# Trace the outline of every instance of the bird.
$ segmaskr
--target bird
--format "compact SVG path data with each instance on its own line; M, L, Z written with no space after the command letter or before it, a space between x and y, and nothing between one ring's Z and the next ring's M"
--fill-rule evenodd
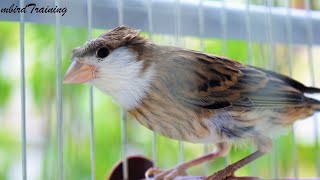
M320 88L309 87L287 76L269 70L242 64L230 58L172 46L158 45L141 36L139 30L123 25L103 33L95 39L89 40L83 45L74 49L72 53L71 64L64 77L64 83L88 83L99 89L104 93L112 97L114 101L122 107L143 126L164 136L177 140L200 144L216 144L217 150L196 159L185 162L167 170L152 168L146 172L147 178L154 174L154 179L159 180L163 179L168 180L185 173L188 168L219 157L227 155L232 145L247 141L251 142L256 146L257 150L248 156L205 178L205 179L222 180L232 176L240 168L269 152L272 147L272 138L277 134L298 120L312 116L315 112L320 111L320 102L305 95L311 93L320 93Z

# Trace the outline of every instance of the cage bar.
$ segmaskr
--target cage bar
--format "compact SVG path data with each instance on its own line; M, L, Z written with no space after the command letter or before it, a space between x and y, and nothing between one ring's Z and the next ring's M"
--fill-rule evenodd
M253 60L252 62L253 57L252 48L252 38L251 27L252 29L251 25L250 10L250 0L246 0L246 22L245 20L246 27L247 39L248 53L247 51L248 55L248 63L249 65L253 65Z
M152 8L152 0L148 0L148 27L149 37L150 41L153 41L153 25ZM156 167L157 167L157 136L156 132L152 132L152 154L153 166Z
M291 15L292 17L291 11L290 0L286 0L285 5L287 9L286 22L287 37L288 55L289 72L289 76L292 77L293 77L293 60L292 41L292 28ZM292 147L292 151L293 155L292 154L293 162L293 172L294 178L298 178L299 177L298 170L298 164L296 138L294 125L292 125L291 130L292 134L291 138L293 143Z
M249 65L253 65L253 61L252 44L251 22L250 13L250 0L246 0L246 12L245 21L247 37L247 50L248 48L247 54L248 58L247 62ZM257 175L257 163L254 161L250 163L251 165L251 173L253 176ZM251 151L253 154L256 150L256 148L253 143L251 146Z
M91 179L94 180L95 180L95 152L94 127L94 92L93 87L91 84L89 87L89 99L90 117L90 152L91 170ZM87 0L87 20L88 36L89 41L92 37L92 0Z
M220 19L221 27L221 34L222 44L223 42L222 47L222 55L225 56L227 55L227 23L226 6L226 1L224 0L222 0L222 7L220 12L221 20Z
M123 167L122 165L123 173L123 178L124 180L128 180L128 169L127 154L127 114L126 109L121 109L121 118L122 122L121 123L122 141L122 155Z
M128 180L128 170L127 153L127 110L123 108L121 110L121 124L122 142L122 158L123 164L122 168L123 172L123 178L124 180ZM117 5L118 7L118 25L120 26L124 24L124 0L119 0Z
M175 17L174 29L175 33L174 32L175 44L176 46L181 47L181 38L180 40L181 34L181 4L180 0L175 0L175 7L174 11ZM178 159L179 163L184 162L184 142L180 141L178 141L179 150Z
M205 51L205 47L203 35L204 31L204 25L203 8L203 0L199 0L198 9L198 23L199 31L200 47L200 51L204 52ZM209 166L208 162L204 162L203 166L204 168L204 175L207 176L209 172ZM209 146L208 144L204 144L203 149L203 154L205 155L209 153Z
M26 107L25 78L25 17L23 13L20 13L20 64L20 76L21 104L21 131L22 145L21 143L22 149L21 147L22 153L22 178L23 180L27 180L27 157L26 140L27 142L26 135ZM24 5L24 0L20 0L20 8L25 6Z
M153 6L160 7L153 10L153 33L170 34L174 34L174 30L167 26L174 26L174 13L172 3L173 0L153 0ZM242 6L229 4L226 8L226 16L228 17L227 26L227 38L237 40L246 40L246 34L245 19L246 9L245 5ZM221 38L221 31L220 17L216 14L221 10L222 6L221 2L209 1L203 1L204 27L204 38ZM148 2L144 0L131 0L130 3L124 3L124 10L126 15L125 20L128 25L140 29L145 32L148 31L148 21L147 16L148 10L147 6ZM92 25L95 28L105 29L106 27L111 28L115 27L119 25L117 12L118 6L118 1L109 1L106 3L102 0L96 0L99 5L92 13L92 17L108 17L108 21L102 18L96 18ZM181 16L184 19L181 28L181 36L198 36L198 27L193 25L192 20L197 20L198 12L195 10L198 5L198 1L181 1ZM264 6L251 5L250 9L252 17L251 19L252 29L252 42L266 42L267 38L264 35L267 30L267 25L264 21L264 15L267 10ZM82 20L87 18L87 14L83 11L79 11L79 9L86 9L86 4L81 1L64 1L64 5L68 7L68 11L63 18L62 25L87 27L87 23ZM292 44L306 44L308 40L307 35L307 29L305 22L307 16L305 10L292 9L292 29L294 29L292 39ZM286 27L285 23L286 13L286 9L282 7L273 7L272 11L273 27L273 31L278 33L273 36L275 43L287 43L285 31ZM50 24L55 24L54 15L46 14L39 15L34 13L25 17L26 22L30 22ZM312 17L312 24L313 32L320 32L320 12L315 11L311 11ZM6 14L0 14L0 20L20 21L18 13ZM313 33L313 44L320 44L320 33ZM12 4L12 0L1 0L0 7L8 7ZM39 6L46 6L48 2L40 0L33 0Z
M62 89L61 68L61 22L60 15L56 13L56 22L55 26L56 36L56 57L57 61L56 66L57 70L56 79L56 97L57 105L56 103L57 113L57 132L58 138L57 136L58 142L58 178L59 180L63 180L64 178L64 174L63 153L63 124L62 103ZM60 8L60 0L55 0L55 5Z
M204 23L203 8L203 0L199 0L198 11L198 21L199 25L198 23L199 30L200 46L200 50L204 52L205 50L204 37L203 39L204 33Z
M274 52L275 52L273 36L274 36L273 29L272 9L273 5L273 0L267 0L265 1L268 11L267 9L266 16L266 23L269 30L267 31L268 47L268 52L270 56L269 64L269 68L274 71L276 70L275 67L275 56Z
M94 180L95 178L95 147L94 124L94 98L93 94L94 94L93 86L91 84L89 87L89 92L90 110L90 152L91 170L91 179Z
M268 40L267 44L268 42L269 65L269 69L275 71L275 53L273 36L274 36L273 30L272 11L273 4L273 0L265 0L265 5L267 6L266 19L266 23L269 30L266 34ZM273 143L271 154L271 161L272 177L273 179L277 179L279 175L278 176L278 171L277 152L277 141L275 140L274 139L272 145Z
M220 15L221 19L220 21L221 27L221 31L222 47L222 54L223 56L227 56L227 22L226 5L226 1L224 0L222 0L222 7L220 11ZM229 154L224 157L224 163L226 167L230 162L230 156Z

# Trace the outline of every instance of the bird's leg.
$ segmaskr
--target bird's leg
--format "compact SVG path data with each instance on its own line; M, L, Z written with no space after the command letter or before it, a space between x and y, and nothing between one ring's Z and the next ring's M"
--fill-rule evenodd
M217 172L212 175L205 178L204 180L223 180L227 178L228 177L233 176L233 175L235 172L236 171L249 163L260 157L266 153L270 151L272 143L271 139L267 138L262 139L258 140L258 150L255 152L237 162L236 162Z
M156 168L150 168L145 174L146 178L148 179L150 176L155 174L154 180L169 180L173 179L178 176L185 175L187 174L186 171L189 168L200 164L213 159L226 155L229 151L230 147L230 145L226 143L218 143L217 146L217 151L200 157L190 161L180 164L173 168L165 171L160 170Z

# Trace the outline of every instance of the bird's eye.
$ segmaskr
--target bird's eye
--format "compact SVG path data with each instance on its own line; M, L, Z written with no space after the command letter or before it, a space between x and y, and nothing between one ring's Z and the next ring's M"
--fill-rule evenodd
M109 49L105 47L98 49L96 53L96 56L99 58L104 58L108 56L109 54Z

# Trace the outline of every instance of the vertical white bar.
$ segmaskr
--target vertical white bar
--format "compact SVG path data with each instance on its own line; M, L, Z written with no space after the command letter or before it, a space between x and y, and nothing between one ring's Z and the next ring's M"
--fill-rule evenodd
M268 29L267 33L268 45L269 63L269 69L275 71L275 52L273 39L273 35L272 16L273 0L266 0L265 3L265 4L267 7L266 21ZM278 170L277 151L277 142L275 141L273 141L273 145L271 155L271 163L272 177L273 179L277 179L278 177Z
M222 45L222 55L225 56L227 55L227 23L226 6L226 0L222 0L222 6L220 14L221 12L221 32L223 44Z
M126 109L122 109L121 112L121 116L122 124L121 122L122 136L122 156L123 164L122 168L123 172L123 179L125 180L129 180L128 177L129 177L128 172L128 164L126 154L127 156L127 114Z
M312 22L312 18L310 0L306 0L304 1L305 7L305 9L307 13L307 27L308 47L308 60L310 75L312 83L312 86L315 86L315 75L313 59L313 48L312 50L313 42L313 32L312 28L313 28ZM315 143L315 160L316 166L317 176L320 176L320 155L319 144L318 125L318 119L317 115L315 115L313 121L314 119L314 126L313 124L314 129Z
M253 65L253 61L252 45L252 39L251 26L250 9L250 0L246 0L246 22L245 20L246 25L247 41L247 46L248 52L247 50L248 58L247 56L248 60L247 62L249 65ZM257 164L254 160L251 164L251 174L252 176L256 176L257 174ZM252 153L256 151L254 145L252 145L251 148Z
M288 54L289 72L289 76L292 77L293 77L293 62L292 64L293 59L292 42L292 30L291 13L290 0L286 0L285 4L287 9L286 20L287 41L288 47ZM297 153L296 142L296 138L294 126L293 124L291 129L292 131L292 143L293 141L292 150L293 167L294 177L297 179L299 177L298 172L298 162Z
M268 47L270 57L269 64L270 69L275 70L275 53L273 37L273 29L272 20L272 16L273 0L266 0L267 12L267 25L268 29L267 33L268 43L269 46Z
M251 27L250 10L250 0L246 0L246 28L247 38L248 58L248 63L249 65L253 65L253 60L252 62L253 57L251 56L253 56L252 49L252 38Z
M198 21L200 42L200 51L204 52L205 51L204 38L203 40L204 34L204 21L203 4L203 0L199 0L198 11ZM209 172L209 166L208 162L205 162L204 165L204 175L207 176ZM209 149L209 145L207 144L205 144L203 148L203 154L208 154Z
M26 141L26 106L25 87L25 38L24 13L20 13L20 62L21 64L20 69L21 77L20 75L21 89L21 127L22 145L21 143L22 149L22 178L23 180L27 180L27 162ZM20 0L20 8L23 8L25 5L24 0Z
M148 0L148 22L149 38L152 42L153 40L153 26L152 9L152 0ZM153 166L156 167L157 167L157 136L156 132L153 132L152 139L152 156Z
M184 162L184 142L180 141L179 142L179 160L177 161L181 162L179 163Z
M94 180L95 180L95 148L94 129L94 98L93 94L94 94L92 85L91 84L89 88L89 92L90 118L90 151L91 169L91 179ZM87 0L87 13L88 20L87 18L88 24L88 39L91 39L92 37L92 0Z
M221 20L221 27L222 43L222 54L223 56L227 56L227 23L226 6L226 0L222 0L222 7L220 12ZM225 166L227 166L230 162L230 156L229 154L225 156L224 159Z
M181 12L180 5L180 0L175 0L175 30L174 28L175 32L175 45L180 46L181 46L180 38L181 32L181 19L180 10Z
M122 158L123 164L122 168L123 172L123 178L124 180L128 180L129 175L128 174L128 164L126 154L127 156L127 110L123 108L121 110L121 123L122 141ZM124 8L123 6L124 0L118 0L118 20L119 26L124 24Z
M292 42L292 19L290 0L286 0L285 4L286 6L287 11L286 18L286 25L287 37L288 51L288 55L289 71L289 75L292 76L293 76L293 59Z
M181 8L180 0L175 0L175 45L180 47L181 45L181 41L180 37L181 33L181 12L180 14ZM184 142L180 141L179 142L179 152L178 161L180 162L184 162Z
M57 113L57 124L58 144L58 178L59 180L63 180L64 178L63 165L63 126L62 105L62 89L61 68L61 23L60 14L56 13L55 17L56 23L56 57L57 61L56 66L57 70L56 79L56 89L57 93L56 96L57 105L56 103ZM60 0L55 0L55 5L60 8Z
M199 0L198 11L198 23L199 29L200 45L200 50L203 51L205 50L204 39L203 40L204 34L204 19L203 4L203 0Z

